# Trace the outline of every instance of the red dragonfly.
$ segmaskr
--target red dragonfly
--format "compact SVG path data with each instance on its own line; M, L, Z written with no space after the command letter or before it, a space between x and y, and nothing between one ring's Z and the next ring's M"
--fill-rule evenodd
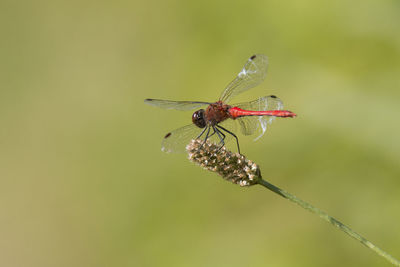
M244 103L229 105L227 104L231 98L260 84L265 78L267 72L268 58L264 55L258 54L250 57L242 69L237 76L225 89L217 102L181 101L177 101L153 99L145 99L145 103L151 105L166 109L187 110L196 109L208 105L205 109L200 109L194 112L192 116L192 123L188 125L175 130L166 134L162 143L162 150L166 152L182 152L191 139L200 138L205 134L204 141L209 140L215 143L219 143L221 147L225 145L226 134L233 136L236 140L239 154L240 152L239 142L236 135L231 131L224 127L227 122L238 121L243 135L250 135L259 132L259 136L255 140L262 136L265 132L268 124L276 117L291 118L297 116L293 112L283 109L282 101L277 97L273 95L262 97L253 101Z

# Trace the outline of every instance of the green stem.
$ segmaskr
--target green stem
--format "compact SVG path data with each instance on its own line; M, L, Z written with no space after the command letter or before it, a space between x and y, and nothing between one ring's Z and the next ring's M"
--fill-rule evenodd
M387 260L394 265L400 266L400 262L389 254L378 247L354 231L350 228L334 218L330 216L325 212L300 199L293 195L277 187L262 179L260 179L258 183L263 186L267 188L277 194L297 204L307 210L317 215L321 218L325 220L338 228L350 236L357 240L370 249Z

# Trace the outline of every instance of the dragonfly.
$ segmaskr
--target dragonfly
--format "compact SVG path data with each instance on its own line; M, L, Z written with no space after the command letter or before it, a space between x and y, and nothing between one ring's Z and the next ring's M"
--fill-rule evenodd
M223 91L218 101L214 102L188 101L178 101L154 99L145 99L145 103L154 106L166 109L172 109L184 111L199 109L192 114L192 123L177 129L166 134L162 142L162 150L165 152L184 152L187 144L193 139L204 138L203 144L208 140L221 145L221 149L225 144L228 136L236 139L237 148L240 155L240 149L238 137L227 125L233 125L230 123L239 124L242 134L246 135L259 134L255 141L262 136L267 130L267 125L271 123L276 117L285 118L294 118L296 114L288 110L283 110L283 103L277 96L273 95L265 96L249 102L234 104L228 104L232 98L262 83L267 75L268 61L267 55L257 54L249 58L242 69L238 74L227 86Z

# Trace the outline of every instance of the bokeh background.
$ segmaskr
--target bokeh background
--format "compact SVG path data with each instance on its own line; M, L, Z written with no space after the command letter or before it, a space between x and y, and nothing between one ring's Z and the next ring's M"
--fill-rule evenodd
M320 219L261 187L241 188L193 165L184 154L166 154L160 151L160 143L166 132L191 122L191 112L166 111L143 104L144 98L213 101L240 70L248 57L255 53L268 54L270 62L268 76L263 84L234 100L245 101L273 93L283 99L286 108L297 113L298 118L276 120L264 137L254 143L251 138L240 136L242 152L260 165L265 178L331 214L395 256L400 259L400 139L400 2L391 0L373 1L279 1L275 0L261 1L15 1L1 0L0 8L0 266L22 266L276 266L389 266L383 259Z

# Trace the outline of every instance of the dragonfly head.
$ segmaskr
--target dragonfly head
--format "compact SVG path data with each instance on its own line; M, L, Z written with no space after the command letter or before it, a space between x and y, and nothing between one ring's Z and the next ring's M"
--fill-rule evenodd
M192 122L197 126L200 128L202 128L206 127L206 123L204 115L205 111L204 109L201 109L193 113L192 118Z

